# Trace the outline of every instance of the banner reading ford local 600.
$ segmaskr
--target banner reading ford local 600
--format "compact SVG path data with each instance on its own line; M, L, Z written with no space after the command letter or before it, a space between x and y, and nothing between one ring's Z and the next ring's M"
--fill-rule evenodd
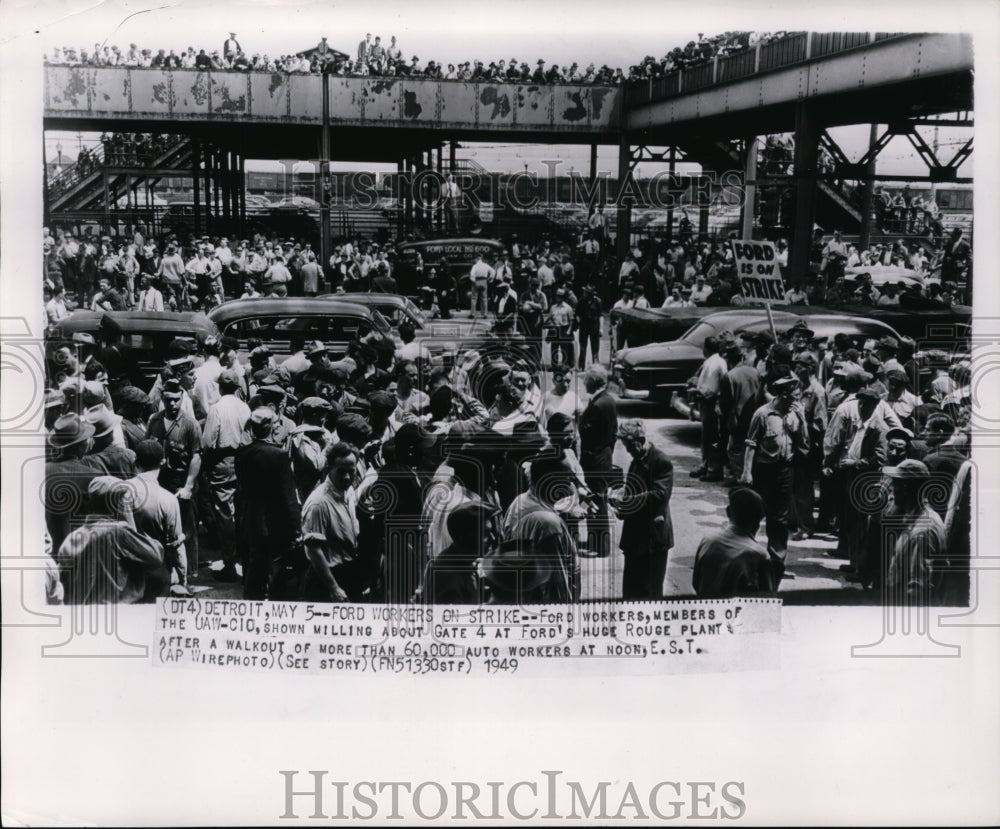
M789 304L785 297L785 290L773 243L765 241L752 241L732 240L739 282L743 295L748 302L770 302L776 304Z

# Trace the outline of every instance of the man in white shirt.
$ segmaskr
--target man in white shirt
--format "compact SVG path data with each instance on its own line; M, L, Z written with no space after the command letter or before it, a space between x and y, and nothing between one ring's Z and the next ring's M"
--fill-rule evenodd
M661 307L664 308L672 308L691 307L692 303L682 297L681 290L680 288L676 286L672 288L670 296L667 297Z
M69 316L69 312L66 307L65 302L65 292L63 286L58 286L54 291L52 297L45 306L47 320L49 325L55 326L62 320Z
M712 287L706 284L705 277L699 274L696 279L695 286L691 293L690 301L696 305L704 305L708 299L712 292Z
M234 499L236 487L235 460L236 450L247 441L245 429L251 414L249 407L236 394L240 381L235 371L228 369L217 373L217 399L208 410L202 437L202 460L201 479L207 483L202 503L206 525L215 536L227 571L231 571L235 564L235 552Z
M711 336L704 341L703 350L705 360L691 383L696 391L700 404L702 428L701 443L702 465L691 473L693 477L700 477L706 481L721 481L724 452L720 444L720 421L719 396L722 381L728 371L728 365L719 351L719 341Z
M495 270L484 261L482 254L479 254L470 272L472 285L471 306L472 318L476 319L478 315L478 308L482 308L483 317L487 317L488 286L495 276Z
M140 277L140 290L136 304L136 310L162 312L164 308L163 298L162 294L153 284L151 276L147 274Z
M553 387L543 395L543 424L547 424L552 416L558 412L566 415L574 423L582 412L583 406L576 392L570 389L571 369L565 365L556 365L552 367Z

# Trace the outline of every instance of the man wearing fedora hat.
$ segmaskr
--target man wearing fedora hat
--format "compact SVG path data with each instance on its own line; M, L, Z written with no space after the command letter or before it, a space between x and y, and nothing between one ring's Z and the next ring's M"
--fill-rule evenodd
M71 530L73 522L82 516L89 484L95 477L105 474L102 465L92 456L88 455L93 445L94 425L71 412L60 416L55 422L46 441L55 458L46 463L45 492L45 515L46 525L54 550L58 549Z
M92 457L101 464L106 474L124 480L132 477L135 473L135 453L126 447L115 443L115 430L120 428L122 417L111 412L105 405L101 404L87 410L83 417L94 427L93 444L91 451Z

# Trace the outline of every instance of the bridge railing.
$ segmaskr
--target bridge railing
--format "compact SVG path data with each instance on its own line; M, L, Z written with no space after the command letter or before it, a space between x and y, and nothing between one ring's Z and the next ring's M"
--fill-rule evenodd
M912 35L912 33L868 32L835 32L819 33L797 32L775 41L753 47L733 55L720 56L702 63L673 71L661 77L629 83L626 88L626 106L632 107L655 102L698 91L717 84L727 83L812 60L855 49L867 47L878 42Z
M45 69L45 118L116 120L127 117L144 121L242 121L321 125L323 109L323 80L320 75L173 69L47 65ZM328 86L329 113L332 125L481 129L498 131L585 132L612 135L620 120L622 87L591 84L551 84L480 82L411 78L330 76Z

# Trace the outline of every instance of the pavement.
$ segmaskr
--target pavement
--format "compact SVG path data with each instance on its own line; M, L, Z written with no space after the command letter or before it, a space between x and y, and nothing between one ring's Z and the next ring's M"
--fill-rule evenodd
M669 556L664 591L666 597L693 597L692 577L695 553L702 537L726 524L725 508L728 501L728 489L719 483L707 483L689 475L700 463L700 424L682 419L667 409L666 404L619 400L618 418L640 417L646 425L648 439L666 453L674 464L674 485L671 500L671 515L674 527L675 545ZM777 593L787 604L852 605L873 603L873 597L855 584L847 582L838 569L845 561L826 555L837 547L833 536L817 536L800 542L790 541L786 557L786 574ZM582 598L590 601L618 599L621 595L621 579L624 560L616 545L621 523L616 519L613 526L615 537L613 554L605 558L581 558ZM204 598L242 598L239 584L221 584L214 580L209 569L204 568L191 582L192 592ZM620 442L615 448L614 463L627 471L631 459ZM609 356L609 338L604 336L601 347L601 362L607 366ZM572 385L582 399L586 397L582 382L582 373L577 373ZM214 558L207 540L200 551L203 560ZM766 544L762 526L757 539ZM221 569L221 562L217 560L211 567ZM604 332L610 331L606 320Z

